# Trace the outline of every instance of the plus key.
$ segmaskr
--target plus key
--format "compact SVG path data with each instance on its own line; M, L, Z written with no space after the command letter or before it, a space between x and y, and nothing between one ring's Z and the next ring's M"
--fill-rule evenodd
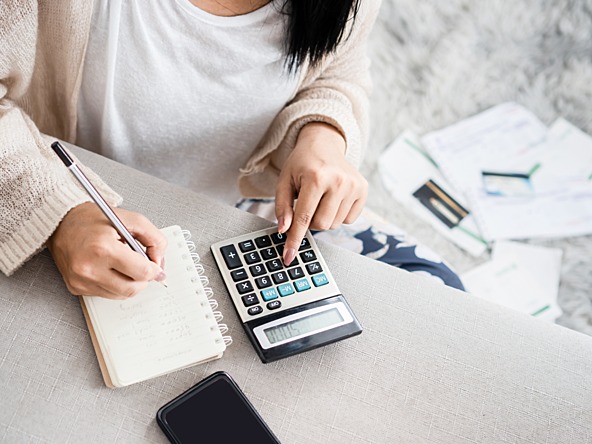
M231 244L231 245L224 246L220 248L223 257L227 267L231 269L237 268L242 266L242 263L236 250L235 246Z

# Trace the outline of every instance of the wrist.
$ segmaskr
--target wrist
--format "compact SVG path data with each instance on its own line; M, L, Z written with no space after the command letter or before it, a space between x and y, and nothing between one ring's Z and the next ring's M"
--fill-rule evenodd
M320 145L324 151L328 150L332 150L344 156L346 151L346 144L345 139L341 132L334 126L324 122L310 122L301 128L298 137L296 147L301 146L310 147Z

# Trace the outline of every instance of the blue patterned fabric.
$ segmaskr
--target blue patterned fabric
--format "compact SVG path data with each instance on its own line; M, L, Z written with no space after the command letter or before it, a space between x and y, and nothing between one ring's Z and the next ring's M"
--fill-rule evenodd
M464 290L463 284L457 274L440 258L428 248L418 243L405 232L393 224L385 221L368 209L364 209L362 214L355 223L348 225L342 225L339 229L312 233L315 238L350 250L371 258L413 273L422 274L432 277L451 287ZM236 207L275 222L275 206L273 200L251 199L244 199L237 203Z

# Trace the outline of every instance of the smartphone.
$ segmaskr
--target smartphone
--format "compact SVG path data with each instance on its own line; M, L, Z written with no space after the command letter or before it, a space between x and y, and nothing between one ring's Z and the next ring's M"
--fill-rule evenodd
M233 379L226 372L217 371L159 409L156 416L158 424L171 442L176 444L199 443L234 443L241 442L267 444L276 444L280 442L269 428Z

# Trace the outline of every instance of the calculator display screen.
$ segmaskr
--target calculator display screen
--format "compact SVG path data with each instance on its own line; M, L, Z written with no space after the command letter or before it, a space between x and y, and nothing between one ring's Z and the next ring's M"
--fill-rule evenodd
M265 335L271 344L298 336L305 335L308 333L325 328L334 324L338 324L344 320L337 308L333 308L318 313L269 328L264 330Z

